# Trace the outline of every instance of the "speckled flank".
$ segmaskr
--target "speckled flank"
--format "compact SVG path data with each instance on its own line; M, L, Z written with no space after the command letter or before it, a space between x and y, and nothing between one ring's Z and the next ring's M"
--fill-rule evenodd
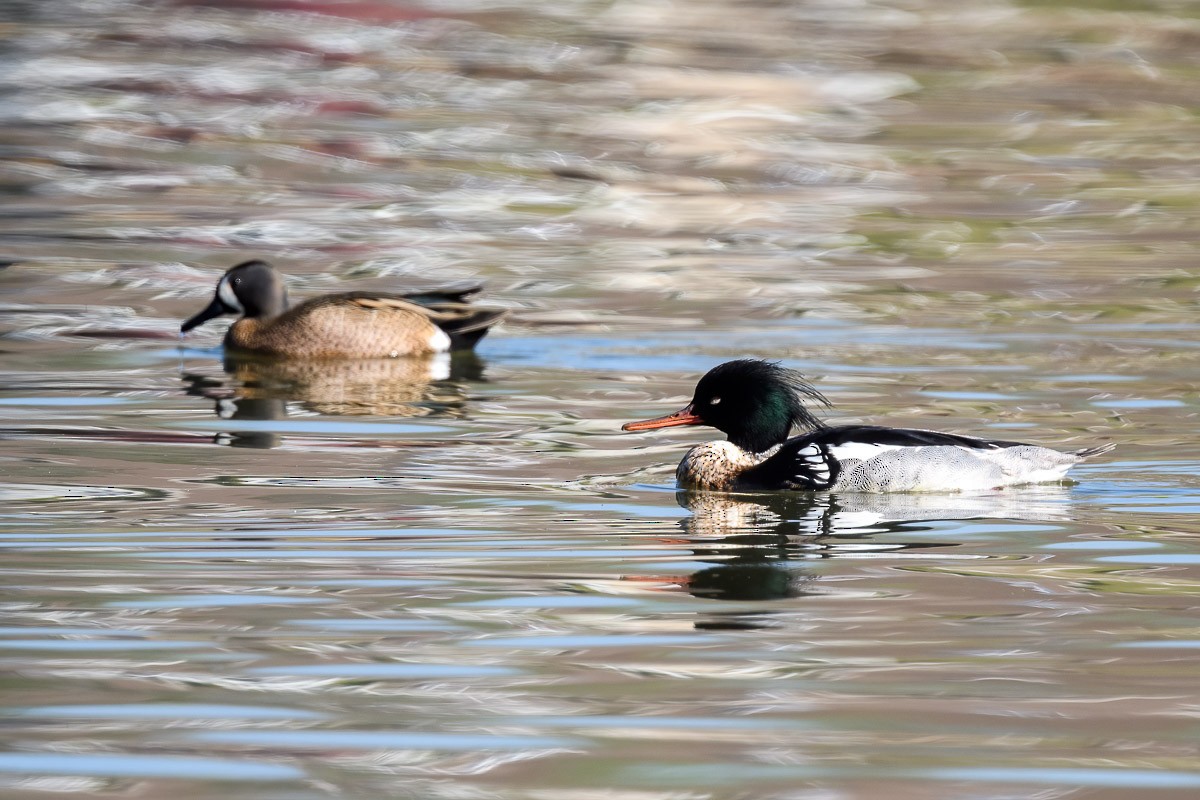
M366 358L424 355L449 349L449 339L431 320L429 311L415 304L392 298L353 298L333 297L310 300L267 322L251 319L240 319L230 327L226 340L227 346L269 354L301 358L328 358L333 357Z
M881 493L886 492L923 492L978 491L1017 485L1062 480L1069 468L1081 460L1077 455L1037 446L1023 445L1007 448L988 450L950 446L908 447L892 448L866 460L848 459L842 461L842 471L832 491Z
M694 446L687 452L677 468L677 481L681 488L716 490L728 490L733 488L740 473L760 463L772 454L774 450L756 455L745 451L727 441L711 441Z

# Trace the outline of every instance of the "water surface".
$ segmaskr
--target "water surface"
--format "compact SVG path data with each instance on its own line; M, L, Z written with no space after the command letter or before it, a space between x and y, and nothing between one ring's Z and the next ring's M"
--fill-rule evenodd
M4 4L0 236L0 548L4 550L3 699L10 712L0 784L11 797L433 798L666 799L1194 797L1200 784L1196 739L1198 469L1196 292L1198 19L1184 3L689 3L438 3L297 0L61 1ZM969 496L676 495L672 468L697 431L621 435L620 423L675 410L708 367L742 355L776 358L807 373L836 404L832 418L936 428L1075 448L1111 440L1119 449L1074 471L1075 483ZM442 371L406 360L329 365L225 364L216 323L177 344L178 323L205 304L221 271L246 257L268 258L288 274L293 297L346 289L389 290L480 278L511 321Z

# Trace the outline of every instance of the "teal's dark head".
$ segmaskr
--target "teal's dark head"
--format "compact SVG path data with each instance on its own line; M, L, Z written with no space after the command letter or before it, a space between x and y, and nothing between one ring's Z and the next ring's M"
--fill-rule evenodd
M259 260L240 263L228 270L218 283L214 297L208 306L181 325L181 332L185 333L209 320L222 315L236 314L253 319L263 319L273 317L284 312L288 306L287 292L282 277L270 264Z
M745 450L756 453L763 452L785 441L794 427L819 428L824 425L805 405L806 400L829 406L828 401L797 372L783 367L776 363L755 359L742 359L724 363L712 369L698 381L692 402L680 411L668 416L624 425L623 430L636 431L681 425L709 425L727 434L730 442Z

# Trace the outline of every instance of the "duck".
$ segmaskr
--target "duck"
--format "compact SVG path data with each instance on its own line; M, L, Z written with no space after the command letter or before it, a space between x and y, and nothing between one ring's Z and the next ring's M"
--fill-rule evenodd
M221 315L241 315L229 328L223 341L227 350L269 357L301 359L391 358L429 355L473 348L507 311L472 307L467 301L482 288L477 284L401 294L356 292L322 295L290 307L282 275L265 260L249 260L231 267L218 281L212 302L180 325L180 336Z
M708 425L726 434L728 440L703 443L690 448L675 472L680 487L689 490L734 491L786 490L877 493L986 491L1017 485L1061 481L1071 467L1086 459L1111 451L1115 445L1108 443L1069 452L1020 442L979 438L952 433L861 424L828 426L809 409L809 403L830 407L829 401L799 373L772 361L741 359L719 364L699 379L691 403L671 415L623 424L624 431L642 431L679 426ZM790 436L794 427L805 429L798 436Z

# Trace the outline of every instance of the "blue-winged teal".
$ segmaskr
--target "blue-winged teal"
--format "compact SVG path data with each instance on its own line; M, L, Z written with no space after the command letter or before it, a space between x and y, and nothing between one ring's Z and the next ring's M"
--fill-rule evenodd
M824 397L797 373L770 362L748 359L728 362L712 369L698 383L691 404L666 417L625 424L623 430L638 431L685 425L709 425L727 434L729 440L709 442L691 448L678 467L677 478L683 488L718 490L828 490L846 492L899 492L980 490L1060 480L1078 461L1112 450L1111 443L1067 453L1045 447L922 430L862 425L827 427L804 406L805 399L828 405ZM790 430L798 424L809 431L789 439Z
M228 330L224 346L233 350L286 358L370 358L424 355L473 347L507 312L474 308L466 301L481 288L477 284L464 288L400 294L353 292L316 297L289 308L286 289L279 273L266 262L255 260L233 266L219 281L212 303L180 326L184 333L220 315L241 314Z

